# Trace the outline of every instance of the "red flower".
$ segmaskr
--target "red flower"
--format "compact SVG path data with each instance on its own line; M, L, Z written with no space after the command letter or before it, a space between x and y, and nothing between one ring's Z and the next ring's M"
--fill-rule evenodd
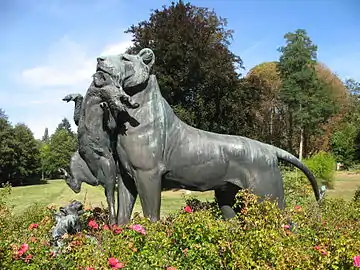
M353 265L358 268L360 268L360 255L356 255L358 256L354 256L353 259Z
M39 225L37 223L33 223L29 225L28 229L31 229L29 230L33 229L38 228Z
M85 270L95 270L95 268L91 267L86 267Z
M104 225L103 228L103 230L110 230L109 226L108 225Z
M114 234L120 234L121 233L123 229L120 227L119 228L116 224L112 226L112 231L113 229Z
M118 259L111 257L113 258L109 258L108 261L108 263L111 268L116 269L124 268L125 266L125 264L120 262L119 261Z
M22 244L19 250L20 251L23 253L26 253L27 252L29 248L28 244L24 243L26 244Z
M178 269L172 266L169 267L167 267L166 270L176 270Z
M316 250L320 250L320 246L316 246L314 247Z
M192 213L193 211L191 207L187 205L188 206L184 207L184 211L188 213Z
M284 225L284 223L281 227L285 229L290 229L290 225Z
M33 256L30 254L28 254L25 258L24 262L25 261L27 263L29 263L31 260Z
M22 244L19 249L15 252L15 256L18 257L20 257L27 252L29 248L28 244Z
M97 229L99 228L99 225L97 224L95 220L90 220L88 223L88 225L90 228Z
M301 206L297 205L295 206L295 210L301 210L302 209Z

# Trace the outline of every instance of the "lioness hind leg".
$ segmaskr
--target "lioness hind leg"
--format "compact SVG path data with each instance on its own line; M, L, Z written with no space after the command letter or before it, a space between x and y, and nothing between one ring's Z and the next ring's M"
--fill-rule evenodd
M105 194L109 208L109 217L110 225L116 224L115 209L115 196L114 198L116 179L116 164L111 154L108 150L104 149L103 150L102 156L97 155L92 148L88 147L83 149L80 153L86 162L89 168L95 177L104 188L105 190Z
M134 180L129 175L125 173L121 173L118 178L118 203L117 224L120 225L126 224L130 221L132 212L134 207L138 192L137 191L136 186Z
M236 216L236 212L234 211L233 207L235 203L235 199L236 195L240 188L230 183L228 183L223 186L219 188L215 189L215 196L218 202L219 207L222 213L223 218L226 220L233 218Z
M250 184L249 189L255 194L260 197L259 202L263 201L267 197L272 201L277 202L279 208L282 209L285 207L284 188L280 170L276 167L269 167L267 168L262 168L253 175L255 176Z

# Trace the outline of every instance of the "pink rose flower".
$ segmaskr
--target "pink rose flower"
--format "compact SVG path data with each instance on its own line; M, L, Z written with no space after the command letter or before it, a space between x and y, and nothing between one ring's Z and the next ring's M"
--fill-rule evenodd
M144 235L146 234L146 232L142 225L138 224L136 224L129 227L131 228L131 229L140 233Z
M119 260L115 258L111 257L113 258L109 258L108 261L109 266L114 269L120 269L125 267L125 264L121 262L119 262Z
M26 244L22 244L19 249L15 252L15 256L20 257L27 252L29 248L28 244L24 243Z
M360 268L360 255L356 255L358 256L354 256L353 259L353 265L358 268Z

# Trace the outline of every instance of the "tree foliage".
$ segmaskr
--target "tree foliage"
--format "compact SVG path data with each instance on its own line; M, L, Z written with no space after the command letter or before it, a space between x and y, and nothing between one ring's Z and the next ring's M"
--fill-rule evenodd
M38 143L35 139L31 130L24 124L18 124L13 127L9 121L4 111L1 109L0 126L0 183L4 183L8 181L13 184L24 184L36 182L40 166L40 160Z
M13 144L14 146L14 140L12 133L12 127L5 112L1 108L0 113L0 168L0 180L2 183L7 181L11 177L11 173L14 166L14 158L15 154Z
M35 139L31 130L24 124L16 124L13 130L14 142L14 150L15 154L14 157L16 161L14 165L14 178L21 181L23 183L27 181L30 178L38 175L40 166L40 155L38 142Z
M280 89L280 97L282 101L287 107L290 125L288 145L289 149L293 149L292 141L294 134L294 129L299 130L300 142L300 153L302 150L302 146L307 137L319 131L319 125L325 123L332 114L337 110L328 84L320 81L317 76L315 67L317 56L317 46L315 46L304 29L299 29L292 33L285 34L286 45L279 48L281 54L277 68L279 72L282 83Z
M246 80L257 83L258 94L259 96L258 102L260 103L258 110L252 121L257 124L255 132L259 140L281 147L287 147L284 143L286 135L284 131L287 124L286 119L286 109L280 99L279 92L281 84L280 76L277 71L277 62L273 61L274 62L265 62L258 65L251 69L246 76Z
M356 157L355 141L357 137L358 133L358 129L351 123L345 123L341 129L333 134L332 139L332 150L338 162L342 163L346 167L344 168L349 168L353 163Z
M45 157L43 160L44 162L44 170L48 172L48 173L52 175L56 175L60 167L68 169L69 167L71 156L76 150L77 147L76 138L65 129L57 129L54 133L50 138L49 149L43 148L42 152ZM46 158L46 154L50 155Z
M287 110L287 106L283 103L280 97L280 92L281 80L280 75L277 69L278 62L275 61L271 62L264 62L252 68L248 73L245 78L250 81L257 82L259 91L261 95L260 101L261 105L253 121L256 125L255 135L261 140L275 145L282 148L287 148L287 142L290 128L289 117ZM314 134L308 138L306 155L310 155L319 151L330 151L331 137L334 132L338 130L341 123L350 110L351 104L350 96L342 81L327 67L322 63L317 62L315 66L316 74L319 81L324 84L328 85L328 89L339 109L337 113L333 114L325 123L318 126L318 129L324 131L319 134ZM292 145L298 144L299 138L293 136L292 141Z
M56 132L60 130L64 130L68 132L69 134L74 135L74 134L71 128L71 125L68 119L67 118L63 118L61 122L58 125L55 132ZM46 134L46 129L45 132ZM45 133L44 136L46 135Z
M44 143L48 143L50 138L49 136L49 132L47 127L46 126L43 137L42 138L42 142Z
M359 98L360 88L360 83L352 79L348 79L343 83L346 87L349 98L348 99L347 109L337 131L332 135L332 145L331 149L337 159L337 161L342 163L346 169L355 163L360 161L360 102Z
M42 140L35 140L32 132L25 124L19 123L14 126L8 121L8 118L4 111L0 109L0 184L9 182L13 185L32 184L39 183L40 179L56 177L58 172L59 167L68 168L71 156L77 147L76 138L73 133L70 133L66 125L66 121L62 121L53 135L47 139L48 133L47 128Z
M241 58L230 51L229 47L233 31L228 29L226 19L217 16L215 12L206 8L198 7L180 1L169 6L163 6L162 10L157 9L152 12L149 19L132 26L125 33L132 33L134 46L130 48L128 52L136 52L145 47L151 48L156 56L156 63L154 67L154 72L157 76L161 91L163 95L181 119L188 123L203 129L220 132L227 132L232 131L228 123L232 120L234 103L241 93L239 89L239 75L236 71L243 66Z

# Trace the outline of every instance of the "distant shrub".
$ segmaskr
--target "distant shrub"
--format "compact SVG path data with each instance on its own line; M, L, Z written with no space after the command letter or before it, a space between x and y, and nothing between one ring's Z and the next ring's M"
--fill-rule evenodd
M331 141L331 149L335 156L337 161L343 164L346 169L350 168L353 164L356 158L356 150L355 143L358 132L357 128L354 124L350 123L345 123L340 130L336 131L332 136Z
M290 170L286 170L282 173L284 184L284 190L286 202L288 206L292 207L296 205L302 205L310 203L315 201L315 196L312 188L308 180L301 171Z
M304 164L312 171L316 178L321 180L321 184L325 184L327 188L333 188L334 182L334 177L336 169L336 161L334 157L331 153L327 153L322 151L305 160L304 159Z

